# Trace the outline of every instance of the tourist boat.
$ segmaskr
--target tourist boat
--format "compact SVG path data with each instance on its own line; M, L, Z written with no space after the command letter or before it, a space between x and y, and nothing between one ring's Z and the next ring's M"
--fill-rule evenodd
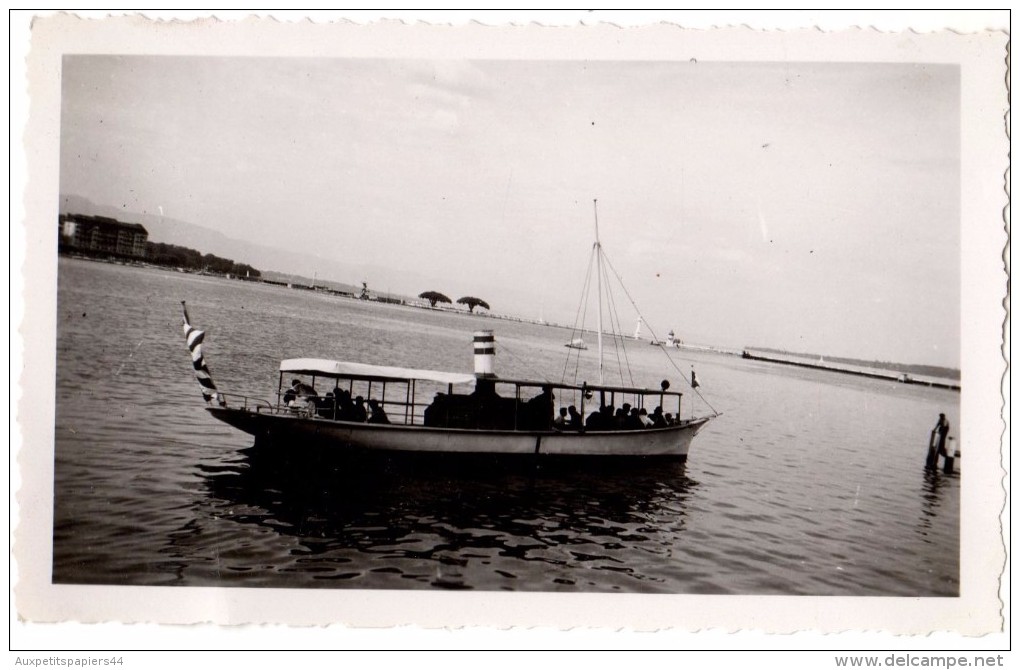
M213 383L200 350L204 334L192 327L184 304L184 330L199 383L213 417L275 446L290 449L308 444L357 453L363 452L585 457L664 457L686 461L693 437L717 414L682 419L684 393L669 390L669 381L663 381L658 389L607 384L603 382L601 308L599 328L599 383L564 383L504 378L495 375L496 342L492 330L473 332L474 373L433 371L310 358L282 360L275 397L269 400L220 392ZM616 410L629 407L634 417L616 418ZM558 422L559 408L567 408L568 421ZM596 225L595 252L601 257ZM370 417L364 403L373 408Z

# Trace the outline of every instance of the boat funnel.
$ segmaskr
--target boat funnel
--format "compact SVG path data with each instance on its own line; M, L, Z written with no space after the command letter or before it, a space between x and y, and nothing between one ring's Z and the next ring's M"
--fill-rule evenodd
M496 376L494 372L495 345L493 331L489 330L483 330L474 332L474 368L475 376L479 378L491 378Z

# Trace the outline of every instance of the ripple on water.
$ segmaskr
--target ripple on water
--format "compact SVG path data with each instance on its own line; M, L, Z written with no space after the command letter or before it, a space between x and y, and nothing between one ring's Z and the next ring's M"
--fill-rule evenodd
M274 587L847 595L950 596L959 595L959 479L922 473L917 445L940 411L958 425L959 394L756 364L735 358L685 351L705 374L724 414L699 434L686 469L658 466L486 472L465 469L350 471L329 463L289 468L253 452L249 440L205 413L178 326L180 298L186 296L194 321L207 332L205 353L219 387L270 398L280 358L309 355L424 368L461 369L476 319L466 316L372 304L266 286L62 259L59 269L54 482L53 577L56 582ZM500 321L497 336L528 357L501 358L501 373L524 377L562 368L562 332L529 324ZM640 382L658 384L662 352L639 351L631 359Z

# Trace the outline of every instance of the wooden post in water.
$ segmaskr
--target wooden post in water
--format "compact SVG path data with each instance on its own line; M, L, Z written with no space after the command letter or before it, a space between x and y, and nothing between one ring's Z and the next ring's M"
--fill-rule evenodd
M932 430L927 454L925 464L925 468L931 470L937 469L938 461L937 434L936 430Z
M947 437L947 443L944 461L943 470L944 474L954 474L955 458L955 447L952 443L953 437Z

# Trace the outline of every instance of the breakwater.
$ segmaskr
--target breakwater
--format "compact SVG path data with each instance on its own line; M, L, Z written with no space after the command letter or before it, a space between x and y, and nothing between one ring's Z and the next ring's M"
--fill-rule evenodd
M886 380L907 384L921 385L936 388L960 391L961 387L959 383L950 381L916 377L905 373L895 373L891 371L882 371L838 366L821 362L798 361L773 355L768 356L757 354L744 350L741 355L744 359L753 360L819 370Z

